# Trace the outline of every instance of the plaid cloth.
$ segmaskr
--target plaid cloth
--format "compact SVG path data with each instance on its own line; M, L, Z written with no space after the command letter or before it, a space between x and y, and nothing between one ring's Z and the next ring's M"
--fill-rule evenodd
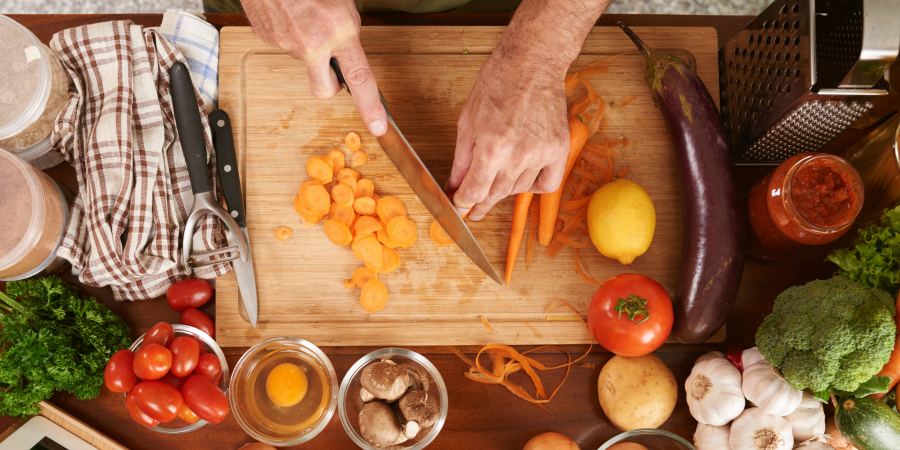
M193 195L172 111L168 71L175 62L186 62L175 46L154 30L148 30L129 21L114 21L68 29L54 35L50 45L59 55L75 86L53 129L52 142L76 169L79 191L73 205L65 236L58 255L70 261L81 282L94 286L111 286L117 300L139 300L161 296L172 283L189 276L180 262L180 236L193 203ZM223 243L222 223L207 215L194 235L194 252L221 247ZM215 163L207 117L201 113L210 167L211 192L216 192ZM212 278L228 272L230 265L223 263L194 270L195 277ZM203 110L204 100L198 97L199 107Z
M218 30L206 21L204 16L199 12L187 9L168 9L164 15L161 25L157 31L172 42L185 58L190 69L193 83L203 100L207 114L216 109L218 94L218 70L219 36Z

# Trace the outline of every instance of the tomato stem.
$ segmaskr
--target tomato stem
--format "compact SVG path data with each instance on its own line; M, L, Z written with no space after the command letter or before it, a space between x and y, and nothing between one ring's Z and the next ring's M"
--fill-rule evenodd
M618 318L620 320L623 312L627 314L628 320L633 321L637 315L642 315L645 317L631 326L635 326L649 319L649 312L647 308L647 300L636 296L634 293L624 299L620 298L617 303L614 309L619 313Z

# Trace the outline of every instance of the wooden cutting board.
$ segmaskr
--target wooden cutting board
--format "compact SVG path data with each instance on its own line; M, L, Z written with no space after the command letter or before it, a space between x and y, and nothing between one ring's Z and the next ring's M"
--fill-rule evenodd
M329 100L316 100L310 93L303 63L259 41L249 27L222 28L220 39L220 106L232 118L258 290L259 322L256 329L240 317L237 283L232 273L217 279L216 340L224 347L250 346L265 338L284 335L300 337L322 346L363 345L378 346L516 344L572 344L589 342L587 332L578 320L548 320L547 308L555 302L565 301L585 317L595 287L582 281L575 271L572 250L567 248L551 260L540 247L527 271L522 248L511 285L502 287L482 273L456 246L439 247L428 238L432 217L366 129L350 96L344 92ZM395 121L441 184L449 176L456 136L456 122L478 71L503 33L505 27L364 27L360 38ZM637 49L617 27L594 27L573 70L610 55L626 54L611 64L610 72L590 79L599 94L609 103L607 136L629 138L630 145L616 161L616 170L627 165L633 169L627 177L644 187L655 204L658 221L650 249L628 267L602 256L591 246L578 253L587 273L600 280L626 272L639 272L658 280L670 294L675 292L682 245L681 198L672 145L660 112L655 108L644 80L645 64ZM370 160L359 171L375 183L376 193L401 198L418 229L419 239L413 248L399 250L403 262L397 271L380 277L391 293L386 309L369 314L360 307L358 289L345 289L341 284L359 264L348 247L336 247L325 235L320 224L307 229L291 206L300 184L309 179L304 169L307 158L342 146L347 132L358 131ZM717 40L714 28L636 28L647 44L696 61L698 72L717 102ZM499 203L486 218L469 226L499 274L505 270L513 197ZM273 234L281 224L293 228L293 236L282 243ZM576 319L562 308L551 314ZM630 96L636 99L622 108L615 105ZM493 333L482 324L482 315L491 322ZM724 328L713 340L724 340Z

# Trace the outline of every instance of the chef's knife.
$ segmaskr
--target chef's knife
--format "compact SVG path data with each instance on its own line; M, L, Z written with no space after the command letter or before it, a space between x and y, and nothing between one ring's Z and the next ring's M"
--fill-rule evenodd
M387 131L377 139L382 148L426 207L468 257L489 276L499 284L503 284L500 278L462 218L457 213L451 201L398 128L390 112L383 96L379 91L382 103L387 114ZM330 63L340 84L344 85L350 93L336 58L331 58Z
M237 223L240 231L247 243L248 251L246 262L239 259L232 262L239 289L239 293L250 323L255 329L257 322L258 313L257 304L257 294L252 257L250 253L249 236L247 230L238 166L234 147L232 131L229 117L224 111L216 110L209 114L209 122L213 131L213 140L216 151L218 172L224 196L228 211ZM231 246L235 238L230 230L226 234L226 238Z

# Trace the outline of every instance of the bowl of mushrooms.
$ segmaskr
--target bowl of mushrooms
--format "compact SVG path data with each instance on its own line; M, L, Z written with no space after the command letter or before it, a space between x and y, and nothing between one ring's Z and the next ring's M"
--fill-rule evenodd
M448 396L445 384L438 370L423 356L410 350L395 348L387 348L372 352L359 360L351 367L343 379L338 396L338 408L342 425L352 440L362 449L419 450L430 444L439 433L446 419L448 408Z

